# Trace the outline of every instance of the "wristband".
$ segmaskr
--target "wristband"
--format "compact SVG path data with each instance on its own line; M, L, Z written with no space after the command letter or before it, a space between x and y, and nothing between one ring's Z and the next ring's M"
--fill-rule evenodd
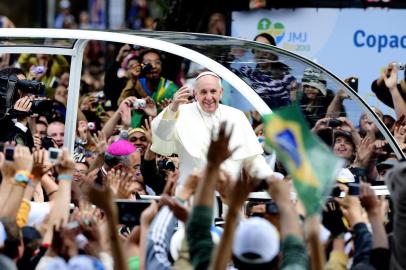
M187 201L188 200L181 199L180 197L176 196L175 199L180 203L183 205L185 205Z
M25 170L18 170L17 169L16 174L25 175L28 179L32 180L34 178L33 176L29 171Z
M29 180L28 176L24 174L18 173L16 173L14 179L15 177L15 181L18 183L23 183L28 184Z
M61 174L57 176L57 180L61 181L62 180L66 180L70 181L74 178L73 177L72 175L65 174Z

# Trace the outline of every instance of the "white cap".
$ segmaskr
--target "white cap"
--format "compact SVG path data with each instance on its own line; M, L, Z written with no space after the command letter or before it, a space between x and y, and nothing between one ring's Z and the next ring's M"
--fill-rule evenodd
M257 217L253 217L241 222L236 230L233 245L233 254L241 261L250 264L261 264L270 262L276 257L279 252L280 246L280 239L279 234L275 226L263 218ZM258 255L258 258L247 258L245 255L249 253Z
M350 183L355 182L355 180L354 176L348 168L342 168L338 173L338 175L336 179L337 182L344 183Z
M220 79L220 77L218 75L211 71L206 71L202 72L194 79L197 80L202 77L205 76L209 75L212 76L216 77Z
M185 237L185 231L183 227L179 229L173 234L173 235L170 242L170 252L171 256L175 262L179 257L180 252L181 253L182 246L182 242ZM213 243L216 245L220 242L220 239L223 231L222 228L212 226L210 230L212 238Z

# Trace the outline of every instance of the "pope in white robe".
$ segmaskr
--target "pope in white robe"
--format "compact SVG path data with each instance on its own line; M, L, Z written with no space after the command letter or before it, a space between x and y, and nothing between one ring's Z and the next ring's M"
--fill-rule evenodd
M241 169L245 168L249 175L260 179L269 177L273 172L262 155L263 150L247 118L242 111L231 107L219 104L223 91L220 78L214 72L203 72L196 78L193 91L196 101L188 104L191 93L188 86L183 86L176 94L172 103L159 114L152 122L152 143L151 150L159 154L167 156L175 153L179 155L180 165L180 176L179 183L182 184L195 169L200 170L204 169L207 163L207 153L212 133L217 135L221 122L227 122L227 127L234 126L229 145L230 149L238 148L221 166L235 181L239 178Z

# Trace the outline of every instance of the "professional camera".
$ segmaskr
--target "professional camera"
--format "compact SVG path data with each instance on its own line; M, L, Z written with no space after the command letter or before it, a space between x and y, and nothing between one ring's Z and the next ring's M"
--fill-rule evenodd
M164 170L171 171L175 171L176 166L175 166L174 162L168 159L161 159L163 160L159 160L157 164L159 170L163 171Z
M13 110L14 103L19 99L19 94L17 90L19 90L24 93L28 93L36 95L44 94L45 90L45 86L41 82L28 80L19 80L16 75L13 74L8 76L0 76L0 119L3 119L6 115L10 115L12 117L20 116L21 112ZM44 100L38 100L33 102L31 113L35 113L41 111L42 113L44 109L49 109L49 103L53 104Z

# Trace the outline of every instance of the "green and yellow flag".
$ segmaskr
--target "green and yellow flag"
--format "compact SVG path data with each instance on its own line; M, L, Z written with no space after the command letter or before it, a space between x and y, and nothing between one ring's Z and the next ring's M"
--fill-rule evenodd
M328 147L315 135L310 130L298 106L292 105L273 112L272 114L266 115L263 119L265 127L265 142L266 146L274 149L278 158L283 164L288 172L291 176L298 195L302 202L306 210L308 216L318 213L321 209L322 205L329 194L334 183L336 175L343 164L343 161L334 155Z

